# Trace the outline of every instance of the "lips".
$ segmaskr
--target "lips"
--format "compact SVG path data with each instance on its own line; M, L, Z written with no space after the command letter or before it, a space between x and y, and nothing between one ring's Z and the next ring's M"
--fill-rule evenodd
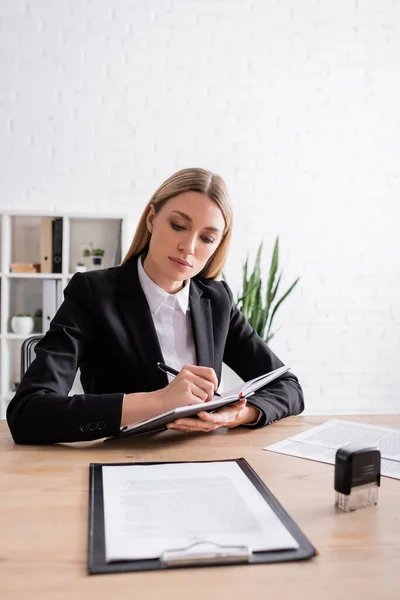
M192 265L186 261L173 257L169 257L170 259L171 260L175 262L183 267L192 267Z

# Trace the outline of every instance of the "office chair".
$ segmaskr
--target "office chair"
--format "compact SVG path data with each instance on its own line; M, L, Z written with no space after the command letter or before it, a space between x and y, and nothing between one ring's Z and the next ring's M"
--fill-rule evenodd
M37 335L26 338L23 342L21 348L21 379L28 368L35 358L35 347L38 342L43 338L43 335ZM69 393L71 395L78 394L82 394L83 390L82 386L80 382L80 369L78 369L71 389Z
M37 343L42 339L43 335L36 335L26 338L23 342L21 348L21 378L35 358L35 352L34 350Z

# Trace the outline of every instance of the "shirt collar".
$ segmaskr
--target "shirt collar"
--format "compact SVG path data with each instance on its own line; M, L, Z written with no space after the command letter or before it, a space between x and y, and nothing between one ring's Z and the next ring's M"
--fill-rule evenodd
M170 294L157 285L147 274L142 264L142 257L139 257L137 262L138 268L138 275L139 281L147 300L152 314L156 314L157 312L164 303L168 303L173 306L178 306L184 315L189 308L189 300L190 278L184 282L184 287L178 292L174 294Z

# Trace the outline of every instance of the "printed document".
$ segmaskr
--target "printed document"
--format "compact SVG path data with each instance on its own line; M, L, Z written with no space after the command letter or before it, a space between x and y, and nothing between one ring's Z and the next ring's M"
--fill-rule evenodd
M381 453L381 474L393 478L400 479L400 430L384 427L337 419L332 419L321 425L312 428L288 439L266 447L263 449L294 456L334 464L336 452L340 447L350 443L354 443L377 448Z
M102 466L106 561L159 558L166 552L182 551L190 553L191 549L200 547L208 552L220 548L233 548L245 547L251 550L271 550L298 549L298 543L237 464L233 462L209 462L148 465Z

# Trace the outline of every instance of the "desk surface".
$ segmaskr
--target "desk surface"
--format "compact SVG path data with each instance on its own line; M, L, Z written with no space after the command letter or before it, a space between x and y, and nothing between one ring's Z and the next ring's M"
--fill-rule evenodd
M333 466L264 451L263 446L279 441L330 419L326 417L290 417L261 430L223 430L210 434L188 435L169 431L147 439L130 438L106 445L101 442L38 447L14 446L4 420L0 422L0 593L2 599L30 600L135 598L140 599L226 599L326 600L350 599L371 600L400 599L400 481L383 478L378 505L347 514L334 511ZM236 458L242 456L246 458L319 551L320 555L310 561L248 566L175 569L164 571L87 576L88 466L89 462L138 462ZM361 422L400 427L400 415L343 417Z

